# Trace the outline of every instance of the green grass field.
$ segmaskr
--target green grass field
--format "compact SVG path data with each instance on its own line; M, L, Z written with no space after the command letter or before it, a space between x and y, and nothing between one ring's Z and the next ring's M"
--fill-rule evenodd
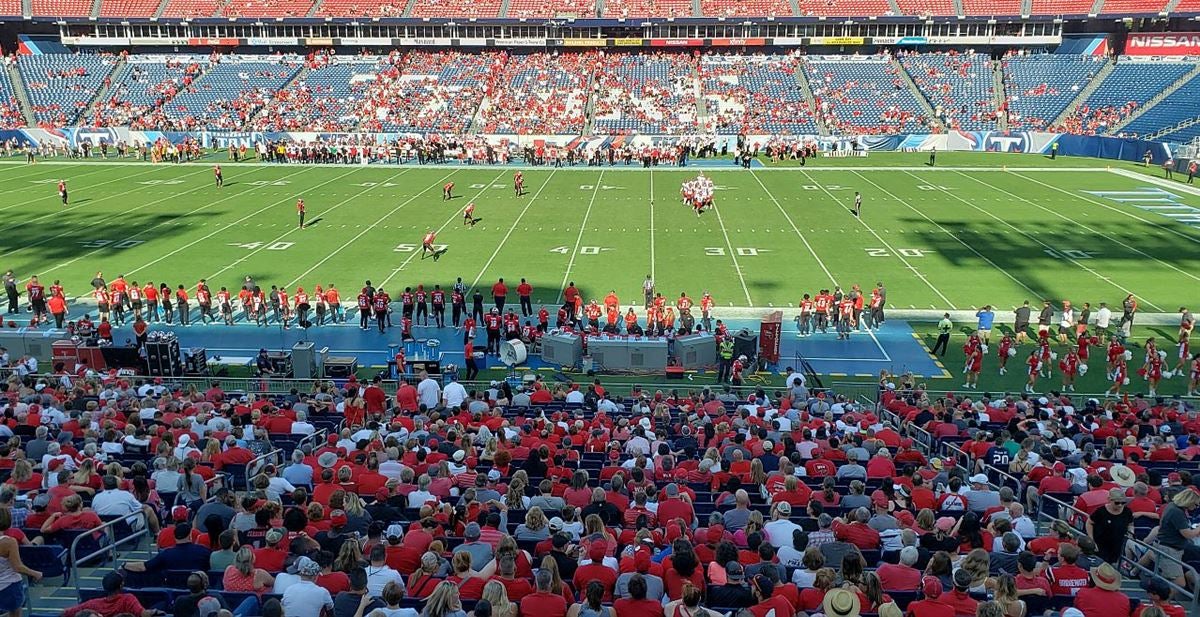
M711 292L719 306L790 306L805 292L838 285L886 283L894 309L970 308L989 303L1005 309L1027 299L1049 298L1117 304L1126 293L1135 293L1147 310L1172 312L1182 305L1200 306L1200 216L1200 193L1179 183L1160 187L1156 170L1102 161L1015 155L939 154L939 169L923 168L924 154L894 154L862 159L820 160L808 168L704 169L717 183L717 208L698 218L678 201L679 185L700 170L611 168L526 169L527 195L513 196L512 169L459 167L443 168L224 165L226 188L214 188L210 164L170 165L53 161L0 165L0 187L9 197L0 207L0 268L12 268L20 280L37 273L46 283L59 278L70 295L84 295L94 273L192 286L201 277L236 290L245 274L262 283L304 288L331 283L355 291L366 278L393 291L416 283L451 285L456 278L488 287L497 277L530 279L539 302L554 302L567 280L575 281L590 298L615 289L624 301L636 298L644 275L651 274L665 294ZM420 237L431 228L448 249L438 262L420 258ZM294 203L303 196L313 227L297 229ZM461 213L468 200L477 203L478 226L464 228ZM54 187L60 177L70 182L71 205L62 208ZM848 213L854 190L865 195L861 220ZM457 199L443 203L440 188L447 180L455 182Z

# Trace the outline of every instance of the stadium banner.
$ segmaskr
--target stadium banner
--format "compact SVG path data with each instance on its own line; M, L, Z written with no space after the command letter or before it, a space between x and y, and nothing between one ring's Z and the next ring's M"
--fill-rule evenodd
M714 38L708 40L710 46L763 46L768 44L768 39L764 38Z
M335 44L333 38L325 37L309 37L301 39L301 44L306 46L325 47L329 47Z
M640 38L615 38L617 39L612 39L613 45L617 47L641 47L644 43L644 39Z
M131 39L127 37L106 37L100 38L84 36L75 37L63 36L61 42L65 45L90 46L106 46L110 45L123 46L127 46L131 45Z
M1134 56L1191 56L1200 55L1200 33L1130 33L1126 41L1125 55Z
M592 39L570 38L568 39L560 39L559 44L566 47L603 47L607 45L607 41L604 39Z
M452 39L453 46L474 47L484 47L493 45L493 40L486 38L461 38L457 39Z
M531 37L513 37L515 38L495 39L488 39L487 47L498 46L527 47L546 47L549 41L545 38Z
M234 38L212 37L210 38L188 38L188 45L193 46L216 47L233 47L243 44L244 39Z
M245 44L251 46L295 46L301 43L300 39L293 37L249 37L245 39Z
M815 45L840 46L857 46L870 44L871 39L863 37L843 36L845 37L811 37L808 44Z
M451 45L451 38L426 38L403 38L388 41L397 43L401 46L434 46L447 47Z
M343 45L362 46L391 46L394 40L389 37L342 37L337 40L339 44Z
M702 46L706 39L692 38L657 38L655 39L649 39L649 46L654 47L689 47Z

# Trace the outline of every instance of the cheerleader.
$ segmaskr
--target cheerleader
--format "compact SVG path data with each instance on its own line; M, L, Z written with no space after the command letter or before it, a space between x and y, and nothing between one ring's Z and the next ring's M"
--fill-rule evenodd
M1190 378L1187 396L1196 396L1199 389L1200 391L1200 352L1191 357Z
M1013 341L1010 335L1005 334L1000 341L999 346L998 357L1000 366L999 371L999 375L1005 375L1007 371L1006 366L1008 359L1016 354L1015 350L1013 347Z
M1157 354L1150 358L1150 361L1138 371L1148 381L1149 387L1149 396L1153 397L1156 396L1156 389L1163 376L1163 368L1164 362L1162 357Z
M1184 333L1180 337L1177 346L1177 362L1173 370L1177 375L1182 375L1187 364L1190 356L1189 334Z
M1036 348L1030 352L1026 362L1027 366L1027 382L1025 389L1025 393L1034 393L1038 376L1041 368L1040 352Z
M1074 382L1079 370L1080 359L1075 350L1070 350L1059 362L1059 367L1062 373L1062 383L1063 391L1071 392L1075 391Z
M972 334L963 348L966 359L964 369L966 378L963 389L977 389L977 382L982 369L982 365L984 352L984 347L977 334Z
M1125 348L1118 338L1114 335L1110 335L1106 353L1107 363L1107 373L1110 379L1115 372L1118 362L1125 355Z
M1076 352L1081 364L1086 364L1090 356L1090 347L1099 345L1100 341L1098 337L1089 334L1086 329L1078 334L1076 344Z
M1144 366L1148 365L1153 358L1157 356L1157 346L1154 337L1148 337L1144 346L1145 353L1143 365Z
M1051 377L1052 369L1051 361L1055 359L1055 355L1051 350L1049 339L1046 335L1039 338L1039 346L1037 352L1039 355L1041 376L1047 378Z
M1120 396L1121 387L1128 384L1127 363L1123 354L1117 357L1114 367L1110 375L1113 384L1107 389L1106 396Z

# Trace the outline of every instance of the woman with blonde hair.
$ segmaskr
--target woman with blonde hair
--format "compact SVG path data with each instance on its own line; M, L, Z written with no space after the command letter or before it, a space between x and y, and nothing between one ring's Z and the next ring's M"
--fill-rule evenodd
M972 578L972 582L969 591L973 593L981 593L986 591L986 584L988 579L990 564L990 557L988 552L981 548L971 550L964 558L960 564L958 569L964 570L971 574Z
M421 617L468 617L462 609L458 588L452 583L441 581L427 599L425 607L421 613Z
M35 472L30 461L25 458L15 461L10 478L4 483L12 486L19 493L24 493L39 490L43 488L43 474Z
M517 617L518 611L518 607L516 603L510 602L505 586L498 580L491 580L484 587L482 594L481 599L487 601L491 604L493 617Z
M527 508L530 502L530 498L525 495L525 484L515 479L510 485L504 497L505 506L510 510L523 510Z
M349 572L354 568L359 567L363 560L363 554L360 545L354 541L348 541L343 543L334 561L333 568L334 571Z
M993 599L1001 608L1005 617L1025 617L1027 608L1025 602L1019 598L1015 578L1009 574L1000 574L994 581Z
M934 532L936 518L932 509L924 508L917 512L914 522L914 530L919 536Z
M751 461L750 484L757 487L765 486L767 480L767 476L761 459L756 458Z
M540 565L540 570L548 571L551 575L551 583L549 590L551 593L560 594L570 603L574 603L574 597L571 591L561 577L557 562L552 556L546 555Z
M430 550L422 555L419 568L411 574L407 582L407 592L410 597L425 597L436 591L437 580L440 568L440 560L438 555Z
M517 540L533 540L540 541L549 538L548 520L540 506L531 506L527 512L523 523L519 524L515 530L514 535Z
M222 588L227 591L240 592L249 592L261 594L272 589L274 584L274 577L263 569L255 567L255 554L249 546L242 546L235 555L233 564L225 569L222 579Z

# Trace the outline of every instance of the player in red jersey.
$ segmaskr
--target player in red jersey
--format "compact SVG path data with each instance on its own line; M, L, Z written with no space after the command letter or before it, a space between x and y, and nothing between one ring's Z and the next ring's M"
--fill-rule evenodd
M303 199L298 199L296 206L299 220L299 229L305 229L305 223L306 207Z
M65 180L60 179L57 186L57 189L61 199L63 207L68 205L68 190L67 185Z
M523 173L520 171L516 171L514 174L514 186L515 196L519 197L524 194L524 182Z
M473 215L475 210L475 205L473 201L465 207L463 214L463 219L464 225L473 227L478 219L475 219Z
M1190 378L1187 396L1196 396L1197 390L1200 389L1200 352L1191 357Z
M443 201L447 201L453 199L453 194L454 182L446 182L443 187Z
M213 169L215 182L217 188L223 188L223 176L221 167L218 163L218 165L214 165Z
M34 316L34 320L35 324L39 322L48 321L47 300L45 293L45 288L39 281L37 276L32 276L26 286L27 294Z
M427 254L432 254L434 261L436 262L440 256L439 251L435 248L434 243L436 239L436 231L430 230L425 235L422 241L422 260L426 258Z

